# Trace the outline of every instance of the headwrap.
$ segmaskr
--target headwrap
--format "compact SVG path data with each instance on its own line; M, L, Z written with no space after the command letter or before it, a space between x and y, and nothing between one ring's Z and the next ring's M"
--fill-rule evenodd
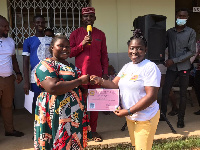
M82 14L95 13L95 8L91 7L84 7L86 8L82 8Z

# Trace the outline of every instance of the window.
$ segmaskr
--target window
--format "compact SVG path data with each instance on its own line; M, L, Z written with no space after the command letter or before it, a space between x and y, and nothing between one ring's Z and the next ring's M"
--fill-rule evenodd
M10 34L13 38L16 44L16 48L22 48L23 42L27 37L32 36L36 33L33 27L33 16L37 14L40 14L44 16L46 21L46 27L49 28L53 29L55 34L60 33L64 34L69 38L71 32L81 26L81 10L83 7L87 7L91 5L90 4L89 0L8 0L8 10L10 26L11 27Z

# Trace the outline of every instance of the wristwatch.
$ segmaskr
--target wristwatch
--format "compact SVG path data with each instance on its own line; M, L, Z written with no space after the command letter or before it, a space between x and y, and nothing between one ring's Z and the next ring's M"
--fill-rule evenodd
M130 110L130 109L131 108L127 109L128 113L128 115L132 115L132 114Z

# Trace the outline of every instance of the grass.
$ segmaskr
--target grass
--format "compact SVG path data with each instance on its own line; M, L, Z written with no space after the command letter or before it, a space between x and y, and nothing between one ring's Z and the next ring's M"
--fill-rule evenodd
M192 136L188 137L183 137L173 138L165 139L161 139L154 141L153 145L152 150L200 150L200 136ZM134 150L130 143L121 143L123 144L109 145L103 145L93 146L89 146L86 150L120 150Z

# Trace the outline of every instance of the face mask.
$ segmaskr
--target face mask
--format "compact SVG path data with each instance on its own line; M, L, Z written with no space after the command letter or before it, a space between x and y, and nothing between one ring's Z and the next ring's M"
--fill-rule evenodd
M181 26L186 24L187 19L178 19L178 17L176 21L177 25Z

